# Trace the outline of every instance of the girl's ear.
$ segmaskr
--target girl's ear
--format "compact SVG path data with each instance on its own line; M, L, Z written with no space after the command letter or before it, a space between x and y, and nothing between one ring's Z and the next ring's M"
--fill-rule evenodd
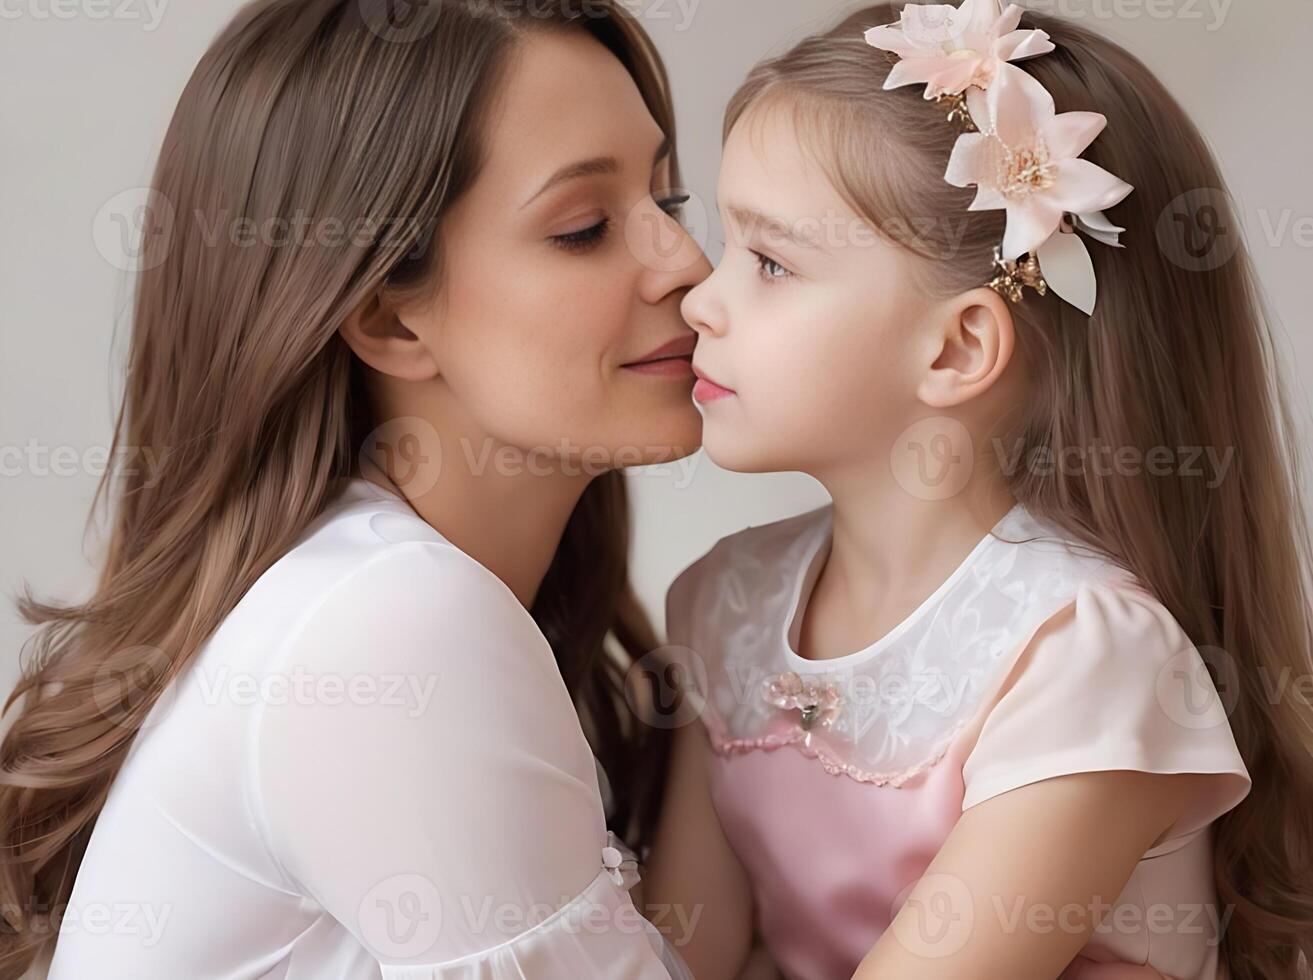
M440 375L441 371L426 339L431 332L411 330L395 310L375 293L348 316L339 328L339 333L357 356L370 367L382 374L408 381L429 380Z
M957 296L945 306L937 329L933 328L934 358L917 389L917 395L924 404L934 408L947 408L965 403L989 389L1003 373L1011 359L1015 345L1014 323L1007 301L991 287L979 287Z

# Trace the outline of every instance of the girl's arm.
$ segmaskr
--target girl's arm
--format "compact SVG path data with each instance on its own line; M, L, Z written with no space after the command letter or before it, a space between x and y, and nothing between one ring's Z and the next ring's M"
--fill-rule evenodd
M1054 980L1074 958L1118 897L1144 854L1200 794L1209 774L1109 770L1065 775L1032 783L990 798L966 810L884 934L860 963L853 980L969 980L1004 977L1014 980ZM1160 974L1143 966L1145 979Z
M753 902L748 877L722 832L710 798L706 775L711 748L704 726L696 720L675 730L673 754L665 799L651 855L643 880L646 915L679 951L698 980L734 980L743 968L751 947Z

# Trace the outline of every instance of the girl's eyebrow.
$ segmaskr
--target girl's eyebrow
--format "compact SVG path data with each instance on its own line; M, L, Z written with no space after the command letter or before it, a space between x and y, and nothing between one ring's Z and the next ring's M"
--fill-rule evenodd
M543 194L560 183L587 176L618 173L622 168L618 160L613 156L601 156L571 163L560 168L544 183L536 193L521 205L521 211ZM652 166L655 168L671 151L671 141L667 134L661 140L654 155Z
M724 208L725 214L739 227L750 232L759 231L765 236L772 236L778 239L783 239L801 248L826 252L825 248L815 236L807 233L800 227L791 224L778 217L766 214L756 209L737 205L730 205Z

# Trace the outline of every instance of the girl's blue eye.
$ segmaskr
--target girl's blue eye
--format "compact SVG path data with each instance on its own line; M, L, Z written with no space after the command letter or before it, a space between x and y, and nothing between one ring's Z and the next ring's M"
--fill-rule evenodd
M753 255L757 258L761 278L768 283L775 283L792 277L793 273L774 260L759 252L753 251Z
M599 243L605 237L610 225L610 218L604 218L594 225L578 231L550 237L554 244L568 251L581 251L592 247Z

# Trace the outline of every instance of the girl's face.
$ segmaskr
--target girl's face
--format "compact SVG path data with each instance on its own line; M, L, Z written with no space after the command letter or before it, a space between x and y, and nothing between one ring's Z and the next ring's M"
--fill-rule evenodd
M474 184L446 214L442 228L443 274L436 300L402 321L421 339L436 372L420 410L443 427L506 445L601 469L652 462L688 455L700 446L701 419L692 401L691 353L697 337L679 314L684 293L711 272L707 259L679 222L679 190L671 187L667 146L635 83L616 57L583 32L535 35L518 48L485 125L487 153ZM475 463L486 445L470 450ZM638 363L664 353L669 359Z
M726 142L718 189L718 205L726 231L724 259L712 275L684 297L683 314L700 335L694 366L702 378L694 392L704 411L704 445L714 461L728 469L753 472L798 470L811 473L888 453L895 437L914 417L917 384L924 372L925 342L917 343L912 329L934 305L912 282L912 255L881 239L849 206L801 144L787 109L759 106L749 110L733 128Z

